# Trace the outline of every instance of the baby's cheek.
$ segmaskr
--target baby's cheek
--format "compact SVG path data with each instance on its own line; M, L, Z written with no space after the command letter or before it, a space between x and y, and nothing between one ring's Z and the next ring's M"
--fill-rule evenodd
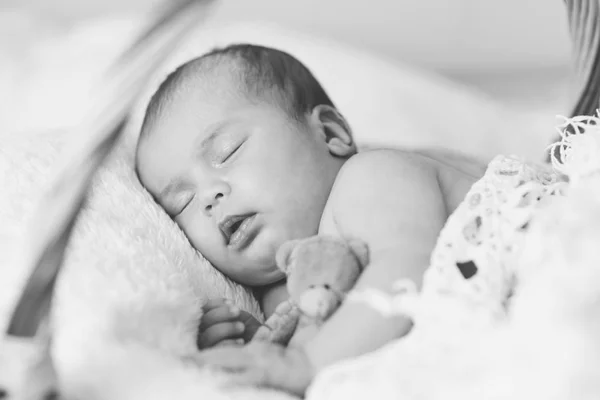
M188 219L187 221L179 221L179 225L181 229L193 248L199 252L206 258L214 264L225 258L224 250L225 250L220 234L213 233L209 227L203 226Z

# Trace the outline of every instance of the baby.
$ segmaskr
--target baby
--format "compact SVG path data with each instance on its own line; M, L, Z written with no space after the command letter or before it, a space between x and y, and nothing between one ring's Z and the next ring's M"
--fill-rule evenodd
M484 165L460 156L442 152L413 152L385 149L357 152L350 126L309 70L289 54L265 47L242 44L214 50L181 66L164 81L152 98L146 112L136 154L136 167L141 182L186 234L192 245L217 268L232 279L255 289L265 315L270 316L287 297L283 273L275 266L275 252L284 241L321 234L360 238L369 245L371 262L355 287L391 291L393 281L409 277L419 284L440 231L448 216L460 203L471 186L484 172ZM282 361L279 375L268 372L262 374L263 383L301 393L320 369L339 360L372 351L409 331L411 324L406 318L387 318L365 305L346 302L303 348L270 348ZM204 348L233 340L249 340L260 325L253 317L219 298L206 304L200 326L198 346ZM230 354L244 356L238 346Z

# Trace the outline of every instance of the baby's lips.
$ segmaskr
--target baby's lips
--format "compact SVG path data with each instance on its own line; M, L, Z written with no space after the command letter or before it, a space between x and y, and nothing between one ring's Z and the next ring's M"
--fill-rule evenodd
M219 220L218 224L217 224L220 230L224 236L227 243L229 243L233 234L234 234L237 229L235 229L237 224L242 221L246 220L250 215L248 214L232 215L226 216Z

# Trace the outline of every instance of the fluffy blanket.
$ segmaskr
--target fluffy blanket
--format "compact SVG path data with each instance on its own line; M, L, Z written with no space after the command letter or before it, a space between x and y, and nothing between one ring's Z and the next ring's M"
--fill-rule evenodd
M136 382L132 371L140 369L140 377L148 375L153 366L160 366L163 362L150 363L137 356L136 365L105 376L95 365L115 365L115 359L106 357L107 343L130 343L138 348L152 349L153 354L159 351L173 359L196 352L195 339L202 302L209 297L225 297L233 299L240 307L261 318L260 308L250 292L224 277L190 246L185 236L140 186L131 166L131 152L124 145L114 154L97 176L88 201L76 225L65 261L65 269L58 284L53 317L55 330L53 352L57 368L69 390L81 391L89 384L120 388L122 384L110 384L111 379L130 377ZM66 136L56 133L49 136L13 137L3 142L0 148L0 185L4 188L0 197L0 256L2 289L0 293L1 326L4 330L10 312L29 272L10 267L20 264L20 250L26 248L22 242L31 224L32 209L40 197L54 165L65 147Z

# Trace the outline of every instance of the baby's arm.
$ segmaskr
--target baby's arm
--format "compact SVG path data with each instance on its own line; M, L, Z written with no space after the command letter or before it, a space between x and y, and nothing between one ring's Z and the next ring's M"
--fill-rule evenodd
M372 288L391 292L393 282L403 278L411 278L419 286L439 233L446 219L445 205L437 179L437 172L427 161L409 154L396 151L373 151L357 155L347 162L341 171L332 192L328 206L330 217L342 236L362 238L369 246L371 260L354 289ZM316 371L341 359L360 355L378 348L391 340L407 333L411 325L409 319L398 317L390 318L363 304L346 301L335 314L323 326L317 336L305 346L306 353Z

